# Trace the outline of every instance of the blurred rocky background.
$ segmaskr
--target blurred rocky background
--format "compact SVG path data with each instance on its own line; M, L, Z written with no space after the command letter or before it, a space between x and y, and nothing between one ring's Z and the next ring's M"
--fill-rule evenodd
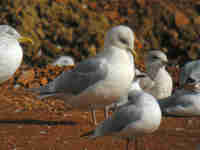
M55 59L62 55L72 56L76 62L95 54L100 50L103 45L105 32L110 28L116 25L122 24L127 25L133 29L137 37L136 46L137 51L140 55L139 60L135 63L142 68L143 64L142 58L145 52L152 49L160 49L165 52L166 52L171 62L175 63L182 64L190 60L199 58L200 50L200 0L164 0L104 0L100 1L94 0L0 0L0 24L8 24L14 27L23 35L31 37L35 42L33 46L28 46L24 45L24 61L22 67L24 69L34 66L47 68L47 64L54 62ZM35 71L29 69L24 78L20 79L24 85L24 80L34 78L37 74L46 76L48 75L43 72L38 67L36 73L30 73ZM42 79L40 83L46 83L49 79ZM22 74L22 72L17 72L18 76ZM15 78L14 80L20 80Z

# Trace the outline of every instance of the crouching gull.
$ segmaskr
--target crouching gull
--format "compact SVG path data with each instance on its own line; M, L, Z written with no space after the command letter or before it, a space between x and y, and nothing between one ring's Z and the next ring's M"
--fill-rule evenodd
M195 117L200 116L200 62L199 60L197 61L193 61L186 64L185 64L183 68L181 68L180 77L179 83L182 88L178 90L176 90L174 94L171 96L170 97L159 100L160 106L162 110L163 116L176 117Z
M85 133L80 137L87 137L90 139L95 139L99 137L106 136L112 136L121 138L127 140L127 144L126 149L128 150L129 145L130 141L134 139L134 137L137 142L136 138L144 135L149 134L155 131L159 128L161 121L161 111L157 101L153 96L145 92L139 88L138 89L139 86L138 81L134 81L136 82L133 82L132 86L129 90L127 97L125 95L121 101L128 101L124 104L117 108L117 109L112 115L111 117L101 123L93 130L87 133ZM136 145L137 147L137 143L136 141Z

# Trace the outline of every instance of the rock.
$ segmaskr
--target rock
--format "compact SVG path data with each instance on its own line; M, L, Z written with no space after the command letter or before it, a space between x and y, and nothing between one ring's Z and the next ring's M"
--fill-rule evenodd
M195 18L194 19L194 24L200 24L200 16L199 16Z
M137 4L141 7L145 7L145 2L146 4L145 0L136 0Z
M53 66L57 66L61 67L66 66L71 66L75 65L74 59L72 57L68 56L62 56L60 57L56 60L56 61L52 63Z
M180 27L184 25L190 24L190 20L189 19L184 13L180 11L176 11L175 14L175 23L177 27Z
M179 35L177 31L172 29L168 31L168 34L174 38L172 39L176 39L177 40Z
M28 83L33 81L35 78L35 73L33 69L29 69L31 70L23 71L22 73L19 77L17 81L19 83L23 84L24 85L28 84Z
M200 54L200 44L198 43L193 43L189 51L187 51L188 56L192 59L196 59L199 58Z

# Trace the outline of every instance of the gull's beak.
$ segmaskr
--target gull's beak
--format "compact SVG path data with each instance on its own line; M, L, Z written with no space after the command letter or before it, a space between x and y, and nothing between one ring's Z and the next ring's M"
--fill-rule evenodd
M27 37L20 37L18 40L19 43L31 43L33 46L34 43L32 39Z
M127 49L132 53L132 54L135 58L136 59L137 58L137 54L136 51L130 48Z

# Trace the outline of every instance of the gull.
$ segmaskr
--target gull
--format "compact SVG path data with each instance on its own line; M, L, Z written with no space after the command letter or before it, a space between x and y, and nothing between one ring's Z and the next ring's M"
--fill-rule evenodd
M171 77L169 73L167 72L166 67L166 66L168 62L167 56L161 51L157 50L151 50L153 51L149 51L145 57L144 63L145 63L146 68L146 72L148 76L140 80L140 86L145 92L149 93L155 97L156 99L160 99L165 98L171 95L172 94L173 86L173 82Z
M21 63L23 58L23 54L22 49L19 43L22 43L29 42L33 43L31 39L26 37L22 37L13 27L6 25L0 25L0 83L2 83L10 78L16 71L19 67Z
M186 64L185 64L183 68L181 68L180 77L179 83L182 88L180 90L176 90L174 94L171 96L170 97L159 100L159 103L162 110L163 116L172 117L195 117L200 116L200 61L193 61Z
M94 108L102 108L118 99L123 95L127 93L132 81L134 77L134 73L135 69L134 64L134 59L133 55L136 55L134 49L134 35L131 29L126 26L121 25L113 27L109 30L105 37L104 46L103 50L94 57L91 57L79 63L76 67L69 71L63 73L45 86L29 90L39 94L40 99L51 96L55 96L62 99L66 104L70 104L74 108L81 110L86 110ZM93 115L94 124L97 117Z
M149 134L155 131L159 128L161 121L161 111L157 101L153 96L145 92L139 88L140 89L137 89L139 85L139 81L133 81L132 87L129 90L128 95L123 97L125 99L121 101L126 101L126 103L117 108L117 110L106 120L101 123L93 130L83 134L81 137L87 137L90 139L95 139L99 137L106 136L112 136L121 138L127 140L126 150L127 149L128 150L130 141L134 139L135 138ZM136 145L137 147L137 142Z

